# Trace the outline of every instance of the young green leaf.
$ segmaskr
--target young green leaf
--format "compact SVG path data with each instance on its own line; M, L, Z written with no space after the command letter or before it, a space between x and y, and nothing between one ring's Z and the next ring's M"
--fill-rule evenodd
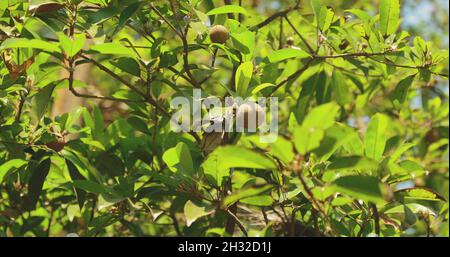
M389 119L385 115L377 113L373 116L370 122L365 135L364 142L365 152L366 156L375 160L380 160L383 155L385 148L387 140L388 139L386 134L387 130L387 127L389 123Z
M59 36L60 45L63 51L68 57L72 57L74 56L83 48L85 41L86 38L84 34L75 34L73 39L71 39L63 33L59 33L58 38Z
M223 201L222 206L227 207L243 199L251 197L257 196L271 189L272 189L273 186L269 185L263 185L265 186L261 186L246 188L232 193L232 194L227 196Z
M381 0L379 8L380 16L380 29L382 34L385 35L389 35L395 33L398 27L399 23L400 11L400 7L399 0Z
M402 107L405 102L411 86L413 82L416 75L412 75L407 77L399 82L392 95L391 98L393 102L395 107L399 109Z
M10 171L16 170L24 166L27 162L26 160L18 159L11 159L2 164L0 164L0 183L2 183L4 178L10 173Z
M9 38L7 39L1 43L0 48L0 52L2 52L6 49L19 48L29 48L42 50L55 53L60 53L61 51L57 44L51 43L38 39L15 38L14 38Z
M340 157L333 160L331 164L327 166L327 170L358 170L362 172L373 170L378 168L378 163L375 161L364 157L356 156L349 156L347 157Z
M128 56L133 57L134 55L133 51L131 50L119 43L105 43L101 44L95 45L90 48L91 51L97 52L101 54L110 55L115 55Z
M202 217L209 215L214 212L214 208L204 203L198 204L195 203L190 200L188 200L184 206L184 213L186 220L186 225L189 227L197 220Z
M377 204L383 204L387 202L384 199L384 194L382 188L382 186L377 178L368 176L357 176L350 176L342 177L334 181L333 185L336 191L342 193L346 194L352 197Z
M245 62L239 66L236 72L236 91L238 95L239 96L245 99L247 95L248 91L248 87L253 75L253 66L252 62Z
M164 153L163 158L164 162L168 165L169 169L174 172L180 172L188 174L194 174L194 170L193 163L189 147L184 143L180 142L173 148L169 149Z
M218 7L211 10L207 13L205 14L209 16L213 15L224 14L233 13L237 13L241 14L246 15L248 14L246 9L240 6L234 5L227 5L219 7Z
M289 59L296 58L303 59L301 58L306 58L310 57L310 55L304 51L300 49L296 48L287 48L279 50L278 50L272 53L268 56L268 59L270 63L276 63L284 61Z

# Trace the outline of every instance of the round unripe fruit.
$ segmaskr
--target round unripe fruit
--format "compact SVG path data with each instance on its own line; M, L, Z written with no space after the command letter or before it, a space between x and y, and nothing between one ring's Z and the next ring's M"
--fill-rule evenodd
M230 37L229 32L227 28L221 25L217 25L213 27L212 27L210 31L210 38L213 43L224 44L229 38Z
M243 129L250 132L256 132L256 129L260 127L264 123L266 114L264 110L261 106L256 103L252 102L247 102L239 106L236 116L237 120L237 129Z
M55 152L59 152L65 148L66 143L63 139L59 139L57 140L56 140L46 143L46 146L51 149L55 151Z

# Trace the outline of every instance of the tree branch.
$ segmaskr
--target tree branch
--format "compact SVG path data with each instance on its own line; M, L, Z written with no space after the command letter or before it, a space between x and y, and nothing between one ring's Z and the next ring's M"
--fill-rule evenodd
M236 223L234 224L237 224L240 229L244 234L247 238L248 237L248 233L245 228L241 221L238 218L235 214L228 209L227 208L226 212L229 217Z

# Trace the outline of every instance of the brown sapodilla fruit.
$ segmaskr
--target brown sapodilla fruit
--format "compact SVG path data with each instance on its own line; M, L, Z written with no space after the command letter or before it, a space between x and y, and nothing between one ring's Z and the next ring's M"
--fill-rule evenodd
M229 38L230 37L229 32L227 28L221 25L216 25L210 29L210 33L209 33L211 41L214 43L222 44L226 43L226 42Z
M236 116L237 120L237 129L243 129L249 132L256 132L256 129L260 127L264 123L266 114L264 110L261 106L256 103L252 102L247 102L239 106Z
M56 139L58 140L51 141L47 143L46 144L47 147L55 151L55 152L59 152L65 148L66 142L62 139Z

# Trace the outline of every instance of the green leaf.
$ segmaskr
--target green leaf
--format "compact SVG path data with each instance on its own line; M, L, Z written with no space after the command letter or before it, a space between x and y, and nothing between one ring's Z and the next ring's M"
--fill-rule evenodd
M382 186L377 178L368 176L348 176L342 177L334 181L333 185L336 191L341 193L346 194L354 198L363 200L368 202L372 202L376 204L384 204L385 202L382 189Z
M40 162L38 166L34 169L29 180L28 187L28 194L25 200L25 206L26 210L34 210L40 196L46 178L50 170L51 162L50 158L46 158Z
M90 48L90 50L100 53L100 54L117 55L129 56L133 57L134 55L133 51L131 50L119 43L105 43L101 44L95 45Z
M396 108L400 109L406 101L409 90L413 82L416 75L412 75L407 77L399 82L392 95L391 98Z
M243 62L238 68L236 72L236 91L238 95L245 99L246 98L249 84L252 78L253 72L253 63L251 62Z
M231 37L234 47L239 51L242 56L242 61L247 62L251 62L252 60L255 48L255 32L247 31L243 31L245 32L235 33L231 33Z
M410 200L415 201L419 200L432 201L441 201L446 202L446 199L435 192L429 189L423 188L406 188L408 189L403 189L395 192L395 196L397 200L398 199L401 198L400 202L404 202Z
M195 172L193 167L193 163L189 148L185 143L181 142L173 148L169 149L163 154L163 158L164 162L168 165L169 169L174 172L180 172L188 174L192 174Z
M356 156L350 156L346 157L339 157L334 160L333 161L327 168L327 170L361 170L359 171L372 170L377 169L378 165L379 164L375 161L364 157Z
M415 214L424 213L428 213L434 216L437 216L437 214L431 209L430 208L420 204L414 203L411 203L407 204L403 204L395 206L384 211L383 213L388 214L405 214L406 207Z
M27 48L38 49L50 52L58 53L62 52L61 51L57 44L51 43L38 39L15 38L7 38L0 46L0 52L1 52L6 49L17 48Z
M325 134L325 130L332 126L339 112L339 106L334 103L329 103L317 107L310 111L310 112L304 120L301 126L295 128L293 137L295 146L297 150L300 154L305 154L319 147L321 142L323 139Z
M220 147L212 153L219 155L226 163L225 165L230 168L252 168L257 169L272 170L277 168L274 162L268 158L262 155L251 150L236 146L227 146L223 147Z
M302 124L305 127L309 129L320 129L324 130L327 129L333 125L336 118L339 113L340 107L334 103L328 103L319 106L311 110L305 119Z
M253 94L251 95L256 95L260 92L267 88L274 87L275 87L275 85L270 83L266 83L262 84L253 88L252 89L251 93Z
M207 177L211 181L216 185L221 185L224 177L229 176L229 168L247 168L267 170L275 170L276 166L274 162L266 157L251 150L236 146L223 146L225 147L220 147L210 154L206 160L202 165L203 171Z
M332 9L327 7L328 6L322 6L320 9L319 15L318 18L318 23L319 29L323 32L327 31L329 28L331 24L334 17L334 13Z
M274 202L274 199L270 196L266 195L262 195L260 196L256 196L245 198L240 200L241 203L255 206L262 207L268 206L272 206Z
M2 183L4 178L8 175L11 170L16 170L22 167L29 162L25 161L27 160L17 159L13 159L8 161L0 165L0 183Z
M380 7L379 5L380 19L380 29L383 35L389 35L395 33L399 25L400 11L400 7L399 0L381 0Z
M356 132L350 127L343 124L337 123L325 131L325 137L321 144L319 148L316 149L315 154L319 157L321 161L325 161L329 159L334 153L336 151L345 144L349 142L350 140L354 139L355 135L358 136Z
M93 181L87 180L75 180L74 179L73 184L76 188L81 189L88 192L96 194L102 194L107 192L108 191L104 186Z
M322 140L323 140L324 136L324 131L320 129L309 129L303 126L298 126L294 131L293 137L294 139L294 143L295 147L300 154L304 155L309 152L319 147Z
M268 56L268 59L270 63L277 63L288 59L297 58L301 58L299 59L311 57L310 56L310 55L304 51L300 49L289 48L285 48L285 49L278 50L272 53Z
M364 140L365 152L366 156L375 160L380 160L383 155L385 148L387 140L388 139L386 133L389 122L389 118L382 114L374 115L369 124L366 132Z
M270 144L269 150L270 154L271 154L276 157L282 161L286 163L290 163L294 158L294 153L292 145L292 141L291 143L290 140L284 139L283 137L279 136L276 141L276 142Z
M60 45L63 51L68 57L72 57L74 56L83 48L86 38L84 34L78 34L74 35L74 39L73 40L71 39L63 33L59 33L58 35L60 43Z
M208 156L208 158L204 162L201 167L202 167L203 172L208 180L216 186L221 186L224 180L224 178L228 177L230 173L230 169L227 165L223 164L224 160L223 161L223 156L219 156L221 155L217 153L213 153Z
M120 15L119 19L118 28L122 28L127 22L139 9L142 3L141 2L137 2L135 3L134 3L125 8Z
M70 160L66 159L66 163L70 176L72 180L83 180L84 178L78 170L78 169ZM80 209L81 210L84 204L86 197L86 192L83 190L74 187L75 192L78 203L78 205Z
M223 201L222 205L223 207L227 207L243 199L251 197L257 196L273 188L273 186L269 185L265 185L261 186L257 186L240 190L232 193L232 194L227 196Z
M348 84L347 84L346 80L342 74L342 73L336 70L333 73L332 82L332 86L335 98L337 102L341 105L345 105L349 103L353 100L353 96Z
M94 24L101 23L111 18L117 14L118 14L119 10L115 7L111 6L110 7L102 8L95 12L91 12L88 14L88 18L87 23Z
M350 9L345 11L353 14L360 19L366 24L369 24L371 19L371 16L366 12L362 10L358 9Z
M389 158L389 162L393 163L399 159L403 153L407 151L417 145L414 143L404 143L391 154L390 154Z
M218 7L211 10L207 13L205 14L209 16L214 15L232 13L237 13L241 14L246 15L248 14L246 9L240 6L234 5L223 5L225 6Z
M125 166L123 162L119 157L114 154L107 152L101 154L95 159L95 164L99 171L103 174L108 174L113 177L123 176L125 172Z
M321 9L321 8L323 5L320 0L312 0L310 1L312 9L317 21L318 21Z
M313 98L314 92L318 92L317 88L321 83L325 83L326 78L325 74L321 72L312 76L306 80L303 84L294 112L295 117L298 123L302 123L309 109L311 102Z
M203 203L198 205L193 202L189 200L188 200L184 206L184 213L186 220L187 226L190 227L196 220L200 218L208 215L214 212L214 208L211 206L207 205Z

